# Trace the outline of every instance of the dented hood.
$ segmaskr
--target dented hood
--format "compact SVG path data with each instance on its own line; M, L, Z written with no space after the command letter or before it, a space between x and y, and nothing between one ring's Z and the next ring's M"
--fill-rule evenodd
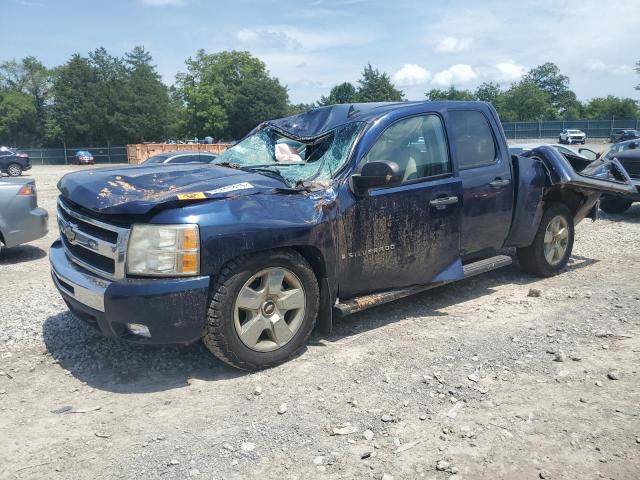
M58 187L63 197L87 209L105 214L145 214L159 205L175 202L183 202L233 197L272 192L277 188L287 188L285 183L277 179L236 169L212 165L189 164L181 165L138 166L97 169L66 174L58 183Z

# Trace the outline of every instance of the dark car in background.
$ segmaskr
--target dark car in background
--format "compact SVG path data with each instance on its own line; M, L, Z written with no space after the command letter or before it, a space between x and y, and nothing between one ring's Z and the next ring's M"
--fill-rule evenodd
M210 163L217 158L217 155L208 152L194 151L173 151L152 156L142 163L146 165L161 164L176 164L199 163Z
M0 149L0 172L8 175L12 177L17 177L21 175L23 171L31 169L31 165L29 161L29 155L18 150L8 148L3 145Z
M95 161L93 156L90 151L84 150L78 150L75 155L75 165L94 165Z
M636 139L634 140L630 140L619 142L611 146L610 150L603 156L607 159L610 159L616 157L621 153L625 151L630 150L638 149L640 146L640 139Z
M640 148L635 147L620 151L613 156L621 163L630 178L632 183L635 187L636 191L632 193L612 196L608 195L603 196L601 200L600 207L605 213L619 214L623 213L630 208L633 203L640 202Z
M610 142L615 143L635 139L640 139L640 134L637 130L631 129L622 129L614 132L610 137Z

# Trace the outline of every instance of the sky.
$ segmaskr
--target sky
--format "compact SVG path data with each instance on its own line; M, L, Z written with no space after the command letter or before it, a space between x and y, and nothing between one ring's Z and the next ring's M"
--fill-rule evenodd
M635 61L640 60L640 0L619 0L614 3L586 0L481 0L442 1L421 0L236 0L232 2L199 0L0 0L0 18L3 26L0 38L0 61L34 55L50 67L63 63L74 53L84 54L102 45L113 55L121 55L138 45L143 45L150 51L165 82L173 83L175 74L185 70L184 60L201 48L208 52L232 49L249 51L263 61L271 73L287 86L292 103L311 102L328 93L332 86L345 81L356 83L366 62L388 73L409 100L423 100L425 92L433 88L473 88L485 81L495 81L505 87L516 81L530 68L548 61L555 62L571 81L570 86L582 100L609 95L640 98L634 86L640 83L640 76L634 70Z

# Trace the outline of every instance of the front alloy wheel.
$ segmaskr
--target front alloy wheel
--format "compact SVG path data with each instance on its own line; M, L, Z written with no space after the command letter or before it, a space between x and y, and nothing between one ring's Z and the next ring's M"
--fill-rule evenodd
M319 307L319 287L315 273L302 255L292 249L280 249L241 256L227 263L215 280L211 294L207 319L203 334L203 340L208 349L217 357L230 365L246 370L255 370L275 366L291 358L306 342L314 327Z
M302 324L306 309L306 305L304 288L299 278L292 272L285 268L268 268L259 272L246 281L236 298L234 310L234 325L237 333L241 340L248 348L260 352L269 352L285 346L297 332Z

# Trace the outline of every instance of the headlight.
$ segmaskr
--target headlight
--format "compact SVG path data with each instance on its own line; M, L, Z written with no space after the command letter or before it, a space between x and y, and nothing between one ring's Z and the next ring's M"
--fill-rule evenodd
M197 275L199 271L199 233L197 225L160 225L134 224L130 234L127 255L127 272L136 275L167 276L180 276Z

